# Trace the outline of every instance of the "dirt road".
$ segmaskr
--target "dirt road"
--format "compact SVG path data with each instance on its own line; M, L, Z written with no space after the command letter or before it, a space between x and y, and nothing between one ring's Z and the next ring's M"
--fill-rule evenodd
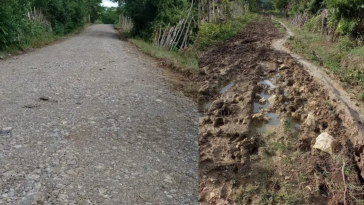
M163 204L197 204L198 156L197 129L198 111L192 102L173 90L163 77L161 70L153 60L140 53L132 46L119 40L117 34L110 25L93 25L80 34L63 42L0 62L0 204Z
M358 204L363 202L362 190L363 174L360 169L363 159L363 145L355 119L337 94L324 85L320 78L311 75L302 63L288 53L274 49L272 45L275 40L284 38L284 34L279 32L267 16L260 16L236 36L224 42L206 49L200 52L200 79L201 83L199 105L204 114L199 121L199 162L200 166L199 177L199 200L201 204L343 204ZM322 134L332 136L335 140L331 155L317 149L313 148L317 137Z

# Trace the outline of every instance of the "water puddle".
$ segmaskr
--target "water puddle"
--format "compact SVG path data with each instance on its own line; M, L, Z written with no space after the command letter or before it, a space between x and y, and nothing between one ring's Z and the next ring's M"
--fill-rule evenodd
M264 87L265 90L266 86L269 86L269 89L271 89L275 88L275 85L269 80L263 80L258 83L262 84Z
M278 117L278 114L274 113L267 113L266 115L269 119L268 123L262 122L258 123L256 126L256 130L261 133L262 133L266 132L268 127L276 126L280 124L280 121Z
M260 84L264 85L264 87L263 91L259 94L260 98L260 99L264 97L266 99L265 103L257 102L254 103L254 113L258 113L260 110L269 106L269 104L268 100L270 96L267 90L275 88L275 86L271 81L266 79L259 82ZM278 117L278 114L274 113L268 113L264 116L268 117L269 121L267 122L258 122L258 124L256 126L256 130L261 133L266 132L268 126L275 126L280 124L280 121Z
M269 105L268 98L271 96L266 92L268 91L264 90L259 94L260 98L264 98L263 97L267 100L266 101L265 103L258 102L254 102L254 108L253 112L256 113L257 113L261 110L259 109L267 108Z
M263 103L264 102L254 102L254 107L253 112L256 113L260 112L260 110L269 107L269 104L268 100L270 96L268 93L269 88L270 89L274 89L276 87L270 80L266 79L267 80L261 80L259 83L263 85L263 90L259 95L260 99L264 98L267 100ZM262 133L267 132L268 128L271 128L280 124L281 124L281 122L279 118L277 113L276 113L271 112L264 115L269 118L268 122L264 121L258 122L255 126L257 132ZM303 123L299 120L291 117L287 117L284 122L284 126L290 129L296 130L300 130L301 124ZM285 100L284 104L288 106L288 100L287 98L288 94L285 90L283 94L285 98ZM278 70L279 72L279 67Z
M274 84L269 80L261 80L263 81L258 82L264 86L264 87L263 91L259 94L260 99L264 98L267 100L264 103L260 102L254 102L254 107L253 111L254 113L258 113L260 110L261 109L267 108L269 105L268 98L269 100L270 95L268 93L267 89L271 89L275 88Z
M234 81L232 82L231 82L227 85L221 89L219 93L222 94L228 90L228 89L234 85Z

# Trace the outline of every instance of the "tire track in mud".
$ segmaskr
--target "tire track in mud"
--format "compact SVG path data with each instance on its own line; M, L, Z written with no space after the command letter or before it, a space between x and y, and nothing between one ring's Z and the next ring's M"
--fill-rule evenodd
M199 194L199 204L258 204L262 202L269 202L273 204L287 203L300 204L334 204L343 203L343 183L340 170L343 159L352 166L352 171L346 175L346 183L350 183L353 187L360 187L362 178L357 175L359 170L354 159L360 159L361 150L350 139L354 139L356 134L353 123L341 102L304 69L303 65L287 53L271 49L271 42L282 37L267 16L253 22L238 35L219 44L215 45L200 52L200 91L199 108L204 113L199 122ZM317 136L325 131L340 142L333 156L311 148ZM356 191L349 193L360 198ZM350 197L347 202L353 202Z

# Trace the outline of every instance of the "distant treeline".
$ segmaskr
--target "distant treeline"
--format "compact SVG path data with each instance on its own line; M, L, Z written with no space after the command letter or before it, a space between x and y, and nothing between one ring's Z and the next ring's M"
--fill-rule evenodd
M187 17L188 12L192 2L192 0L114 0L115 2L119 2L119 10L120 14L127 16L131 18L134 24L132 35L140 37L144 39L152 41L154 36L155 31L157 31L161 28L165 28L168 24L173 25L177 25L180 20ZM198 15L198 0L193 0L194 4L193 9L191 14L197 23ZM197 26L193 33L197 34Z
M0 0L0 51L6 49L10 46L19 46L27 44L35 38L41 35L45 36L49 34L61 36L67 34L84 25L85 22L90 21L92 22L96 20L102 8L100 4L102 0Z

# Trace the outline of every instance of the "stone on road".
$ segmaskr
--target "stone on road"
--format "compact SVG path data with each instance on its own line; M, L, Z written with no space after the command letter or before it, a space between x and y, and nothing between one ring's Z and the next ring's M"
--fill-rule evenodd
M140 53L130 44L120 41L117 34L110 25L93 25L78 35L60 43L0 62L0 127L2 136L0 136L0 204L143 204L197 204L198 156L197 129L198 114L196 106L189 100L174 91L164 78L162 71L152 59Z

